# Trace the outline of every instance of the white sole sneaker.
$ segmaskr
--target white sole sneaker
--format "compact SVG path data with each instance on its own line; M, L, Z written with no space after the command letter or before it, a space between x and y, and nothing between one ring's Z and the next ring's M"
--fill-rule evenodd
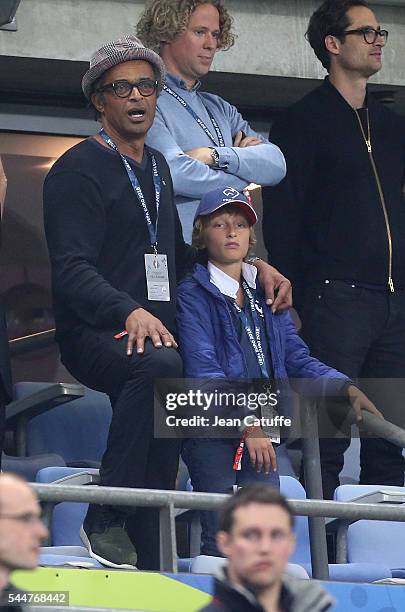
M80 536L82 541L85 545L91 557L98 561L103 565L114 568L118 569L122 569L137 570L136 566L128 564L117 564L110 561L100 556L93 552L90 542L84 529L81 525L80 532Z

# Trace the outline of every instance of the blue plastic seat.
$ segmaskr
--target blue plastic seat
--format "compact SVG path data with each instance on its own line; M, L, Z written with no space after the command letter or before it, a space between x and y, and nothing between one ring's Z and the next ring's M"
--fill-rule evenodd
M372 582L386 578L391 578L392 576L389 566L380 559L378 559L378 563L368 563L364 561L361 563L329 564L329 570L330 580L354 582ZM310 576L312 576L312 567L311 563L309 535L308 518L304 516L295 516L296 549L290 559L291 563L302 565ZM290 499L306 499L306 493L300 482L295 479L288 476L280 476L280 492L286 497ZM368 561L374 557L369 557Z
M27 425L27 455L32 456L53 453L61 456L67 465L83 467L98 467L105 449L112 411L109 399L105 394L86 388L84 396L56 407L31 419ZM46 383L21 382L15 385L15 398L20 399L30 395L50 384Z
M2 468L5 472L9 471L20 475L29 482L35 482L38 471L50 466L55 466L62 467L67 465L61 456L56 454L43 454L30 457L22 457L7 455L3 453L2 458Z
M367 560L375 559L378 555L378 562L390 567L393 578L405 578L405 556L404 552L405 532L405 522L361 520L349 525L347 535L347 558L350 563L361 563ZM349 501L372 492L384 491L401 492L405 494L405 487L378 485L340 485L335 492L335 500L340 501Z
M51 531L51 539L52 545L57 547L64 546L83 546L79 532L88 508L88 504L84 503L66 502L62 502L54 506ZM67 477L83 473L87 473L97 475L99 470L93 469L76 468L64 467L48 467L39 471L36 479L38 483L52 483Z
M225 558L205 555L199 555L191 560L189 571L196 574L216 574L219 569L228 563ZM309 579L308 573L306 571L302 566L290 563L289 563L286 570L287 574L296 578L305 579Z
M360 582L372 582L386 578L391 578L392 574L389 568L386 564L376 563L364 563L330 564L329 569L330 579L337 581ZM290 559L290 564L301 566L308 575L312 576L308 518L305 516L295 516L295 526L296 548ZM306 499L306 494L305 490L301 484L296 478L290 476L280 475L280 492L286 497L290 499L302 500ZM194 560L203 558L205 556L201 556L188 559L179 559L179 571L192 571ZM184 486L185 490L192 491L191 483L189 479Z
M50 532L52 546L41 547L40 566L70 566L95 569L104 567L97 561L90 557L80 538L79 532L89 505L84 503L62 502L55 505L52 512L52 522ZM48 467L39 471L36 478L36 482L48 484L69 477L80 474L87 474L98 475L98 470L94 469L63 467Z

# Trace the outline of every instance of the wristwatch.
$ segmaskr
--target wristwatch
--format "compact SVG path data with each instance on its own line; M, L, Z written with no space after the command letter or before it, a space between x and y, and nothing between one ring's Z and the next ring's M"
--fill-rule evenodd
M211 167L215 169L219 169L220 165L220 159L218 151L215 148L211 147L210 146L211 156L213 162Z

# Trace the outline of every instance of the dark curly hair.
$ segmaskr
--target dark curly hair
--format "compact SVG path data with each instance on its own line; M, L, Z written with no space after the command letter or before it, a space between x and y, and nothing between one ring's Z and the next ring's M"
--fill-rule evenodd
M317 57L325 68L329 71L330 67L330 55L325 46L325 37L329 35L334 35L339 38L343 38L342 33L351 25L346 12L353 7L359 6L369 8L369 4L364 0L325 0L321 6L314 12L310 19L306 36Z
M204 4L210 4L217 8L219 15L220 33L218 41L218 49L226 50L233 46L235 39L235 35L232 31L232 19L224 5L223 0L151 0L141 17L137 25L137 35L146 47L153 49L155 52L160 53L161 42L172 42L176 36L187 29L188 23L191 15L197 6Z

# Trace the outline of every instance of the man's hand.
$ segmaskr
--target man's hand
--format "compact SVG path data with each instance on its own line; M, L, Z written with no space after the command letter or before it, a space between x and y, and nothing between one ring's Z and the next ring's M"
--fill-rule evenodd
M125 324L125 328L128 333L127 346L127 355L132 355L134 344L136 344L137 353L140 354L144 352L144 345L146 337L150 337L155 348L159 348L163 346L177 348L177 344L172 335L166 328L160 320L155 317L143 308L138 308L131 313L127 318Z
M209 147L202 147L183 152L187 155L206 165L211 166L213 165L213 161L212 152Z
M347 389L347 394L351 405L356 415L356 419L358 422L362 421L362 410L369 412L380 418L384 419L383 415L360 389L353 385L349 385Z
M258 269L258 278L266 296L266 303L272 306L272 312L287 310L292 307L292 289L290 281L286 278L276 269L262 260L258 260L252 263ZM277 298L273 297L276 289L278 291Z
M275 472L277 469L277 464L276 455L272 443L269 438L267 438L260 427L255 427L253 431L249 433L246 439L246 445L249 453L252 466L256 467L257 472L260 473L263 468L265 474L269 474L270 468Z
M263 143L260 139L254 136L244 136L243 132L239 131L236 135L234 139L233 146L243 148L251 146L256 146Z

